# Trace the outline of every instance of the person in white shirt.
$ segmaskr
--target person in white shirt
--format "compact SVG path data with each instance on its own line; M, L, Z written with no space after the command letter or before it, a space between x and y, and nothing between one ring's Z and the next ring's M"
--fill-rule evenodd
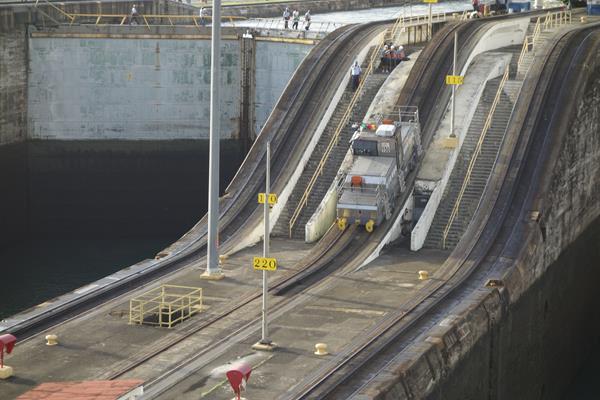
M131 13L129 21L129 25L131 25L134 20L136 25L138 24L138 15L139 15L135 4L132 5Z
M206 13L206 9L203 7L201 7L199 13L200 20L200 24L201 26L205 26L206 24L206 18L205 20Z
M360 81L360 75L362 71L358 61L355 61L351 68L350 72L351 72L352 86L353 92L354 90L355 92L359 85Z
M305 21L305 30L309 30L311 22L311 17L310 10L308 10L305 15L304 17Z
M289 26L288 25L290 18L291 15L289 10L288 7L286 7L283 13L284 27L284 29L288 29Z

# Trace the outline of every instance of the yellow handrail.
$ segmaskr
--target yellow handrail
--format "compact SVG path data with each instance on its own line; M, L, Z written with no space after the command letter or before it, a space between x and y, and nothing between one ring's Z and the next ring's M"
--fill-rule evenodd
M337 126L331 139L319 163L304 192L302 197L291 218L289 224L289 236L292 237L292 233L293 227L305 205L307 204L308 198L317 180L319 175L321 175L324 167L333 148L339 141L339 136L345 126L349 120L353 109L359 98L368 76L372 73L374 62L379 56L382 44L379 44L373 53L366 70L360 83L343 115Z
M321 175L324 167L333 148L339 142L339 135L349 120L352 111L359 98L367 78L373 72L375 61L380 57L380 53L383 43L380 43L375 50L372 55L367 68L359 85L335 130L333 135L326 149L301 198L289 222L289 236L292 237L292 230L306 204L319 175ZM384 33L384 37L390 37L393 41L400 27L407 27L407 22L411 24L416 22L416 24L428 22L428 15L412 17L399 17L392 26ZM445 13L436 13L435 21L443 21L448 17ZM421 22L422 16L424 18Z
M466 188L470 181L470 178L476 162L480 153L483 142L491 125L493 116L500 99L501 94L509 75L509 66L507 66L503 76L491 107L489 111L480 136L474 152L472 156L458 196L453 207L452 212L443 233L442 242L442 248L446 249L446 240L450 229L457 215Z
M526 53L533 50L536 46L540 35L544 30L559 26L563 24L571 23L572 20L571 11L565 11L549 12L544 16L538 18L535 25L533 34L525 37L523 44L522 50L519 57L517 65L517 70L520 70Z
M209 21L212 20L212 16L205 16L201 17L198 15L180 15L158 14L141 14L138 16L145 20L145 23L149 26L148 19L160 19L158 20L166 19L169 23L169 25L174 25L173 20L190 20L196 25L198 25L198 21L202 19ZM71 17L71 24L78 18L96 19L95 25L98 25L101 19L118 19L121 21L118 25L123 25L127 19L132 16L129 14L105 14L83 13L79 13L65 14ZM233 16L222 16L221 19L232 22L235 20L245 20L245 17Z

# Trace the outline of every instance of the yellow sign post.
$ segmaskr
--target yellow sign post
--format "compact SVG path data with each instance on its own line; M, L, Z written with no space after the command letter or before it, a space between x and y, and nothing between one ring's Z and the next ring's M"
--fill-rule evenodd
M275 258L261 257L254 257L253 260L253 266L255 270L274 271L278 270L277 269L277 262Z
M446 78L446 84L449 85L460 85L464 83L464 76L454 75L447 75Z
M278 199L277 195L273 193L269 193L267 201L268 201L268 204L273 205L277 203ZM259 193L258 196L258 203L260 204L264 204L265 202L265 193Z
M437 0L423 0L424 3L436 3L439 1Z

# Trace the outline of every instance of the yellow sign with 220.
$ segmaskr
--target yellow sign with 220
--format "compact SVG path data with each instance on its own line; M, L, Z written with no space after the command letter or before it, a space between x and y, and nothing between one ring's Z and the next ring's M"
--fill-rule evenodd
M254 257L253 260L253 266L255 270L276 271L277 267L277 262L275 258L259 257Z

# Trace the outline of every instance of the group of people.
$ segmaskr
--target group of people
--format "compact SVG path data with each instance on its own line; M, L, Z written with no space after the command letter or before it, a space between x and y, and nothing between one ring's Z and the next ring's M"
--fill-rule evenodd
M284 28L289 30L289 21L292 20L292 29L297 29L300 21L300 15L299 11L295 9L291 12L287 6L283 12ZM311 21L311 15L309 9L304 15L304 29L308 31L310 27Z
M394 44L390 43L384 45L381 51L381 55L380 60L381 60L380 67L381 71L387 73L391 72L401 61L406 60L406 55L404 49L402 45L396 46Z

